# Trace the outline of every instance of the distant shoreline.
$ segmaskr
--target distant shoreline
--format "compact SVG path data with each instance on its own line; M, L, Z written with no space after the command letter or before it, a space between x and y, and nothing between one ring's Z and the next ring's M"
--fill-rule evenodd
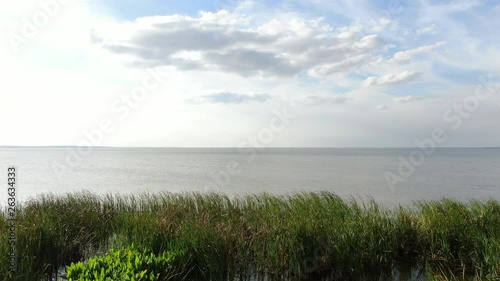
M61 146L26 146L4 145L0 145L0 148L74 148L78 147L91 148L109 148L124 149L128 148L133 149L237 149L240 147L172 147L164 146L166 147L152 146L77 146L73 145ZM400 147L261 147L260 149L321 149L413 149L417 146L410 147L406 147L402 146ZM483 147L467 147L438 147L435 149L500 149L500 147L491 147L487 146Z

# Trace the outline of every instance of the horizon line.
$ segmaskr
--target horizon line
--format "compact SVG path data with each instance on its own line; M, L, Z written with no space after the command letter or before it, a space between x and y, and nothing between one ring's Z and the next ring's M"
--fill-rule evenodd
M225 149L237 149L242 147L230 146L89 146L67 145L0 145L0 148L73 148L77 147L90 148L161 148L184 149L218 149L216 148ZM420 148L417 146L281 146L277 147L255 147L260 149L303 149L301 148L308 149L314 148L319 149L334 149L351 149L356 148L363 149L367 149L402 148ZM445 146L441 147L435 147L436 149L443 148L468 148L495 149L499 149L500 146ZM255 146L245 146L248 147L253 147Z

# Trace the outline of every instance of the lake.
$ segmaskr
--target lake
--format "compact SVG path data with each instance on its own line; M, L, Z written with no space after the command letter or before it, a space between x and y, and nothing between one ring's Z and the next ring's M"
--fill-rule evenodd
M233 195L268 192L274 194L289 194L299 192L328 190L346 198L352 197L362 199L371 197L380 203L390 206L401 204L405 205L417 200L433 200L445 197L463 200L493 198L500 201L500 148L441 148L426 156L415 148L268 148L260 150L248 149L240 151L235 148L81 148L79 152L76 147L22 148L2 147L0 151L0 165L7 183L7 167L15 166L17 170L17 187L18 200L25 200L43 193L59 194L78 191L88 191L100 194L110 193L133 194L145 192L221 192ZM3 205L7 197L6 192L2 192L0 198ZM395 185L388 184L387 175L390 179ZM400 167L406 161L407 166Z

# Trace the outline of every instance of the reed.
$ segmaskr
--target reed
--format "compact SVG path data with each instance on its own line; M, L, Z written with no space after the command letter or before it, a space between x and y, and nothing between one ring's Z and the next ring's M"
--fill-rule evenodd
M333 280L357 280L363 276L377 276L388 272L400 262L425 265L428 272L434 279L458 277L464 274L492 280L500 275L500 204L494 200L463 203L447 199L431 202L419 202L412 206L387 209L372 201L364 202L343 199L329 192L277 196L262 194L232 198L219 194L173 194L169 193L115 196L109 195L102 197L86 193L52 196L46 195L20 205L17 216L17 273L8 276L8 256L0 256L0 280L48 280L60 267L106 253L110 249L133 245L140 249L150 249L155 255L168 251L186 251L189 255L190 278L194 280L233 280L259 276L277 280L305 279L313 277L327 277ZM4 210L0 216L0 252L7 253L6 214Z

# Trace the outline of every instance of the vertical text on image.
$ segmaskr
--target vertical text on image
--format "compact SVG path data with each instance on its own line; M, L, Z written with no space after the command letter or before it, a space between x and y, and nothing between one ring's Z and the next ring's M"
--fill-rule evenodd
M7 226L9 233L8 239L9 257L9 270L13 273L16 269L16 175L17 171L15 167L9 167L7 170L7 191L8 195L7 210Z

